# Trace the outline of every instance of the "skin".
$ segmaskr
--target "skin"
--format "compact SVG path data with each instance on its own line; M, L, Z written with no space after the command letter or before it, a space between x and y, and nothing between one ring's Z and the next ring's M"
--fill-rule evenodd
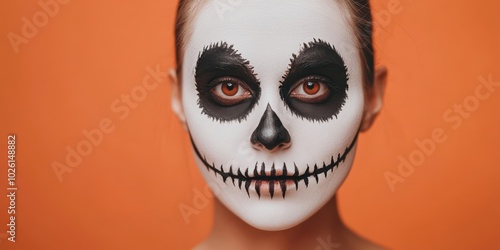
M224 145L237 145L241 141L246 152L253 150L255 157L270 166L276 162L279 167L289 159L298 162L300 173L304 173L307 161L302 162L304 150L312 146L307 143L312 139L317 150L305 154L316 162L326 161L331 156L339 154L355 140L357 132L368 130L381 108L386 78L386 68L376 69L374 85L369 88L364 87L361 79L362 69L357 53L351 49L356 40L348 23L343 16L344 7L331 1L318 1L313 4L299 1L282 1L271 2L254 1L237 7L222 19L215 13L209 2L201 9L193 25L193 34L186 47L184 59L182 92L173 69L171 72L173 87L172 108L192 137L193 142L200 147L201 156L207 155L207 162L228 158L241 159L236 155L225 156ZM201 172L208 183L222 184L224 188L215 195L215 222L211 235L195 249L315 249L319 244L317 239L322 237L341 249L377 249L376 246L361 238L344 226L338 215L334 194L349 172L355 153L355 143L354 148L328 178L321 176L318 182L307 185L302 181L297 190L292 190L280 199L269 196L269 191L255 192L254 182L248 195L232 185L223 183L214 173L206 170L203 160L195 156ZM307 115L307 109L302 109L295 113L278 88L290 62L290 57L301 49L300 45L318 37L333 46L344 59L349 76L347 98L340 111L324 117L320 114L304 119L296 119L301 115ZM200 52L209 45L219 41L226 41L231 44L251 63L258 75L261 90L259 98L245 117L235 116L224 116L222 120L216 116L218 112L204 111L202 105L196 105L198 97L195 85L201 82L193 76ZM268 148L254 141L255 127L260 127L265 116L278 119L289 133L292 141ZM242 169L253 166L254 158L248 164L241 161L232 164ZM271 26L272 20L287 20L286 24ZM214 145L213 133L217 133L221 133L217 138L220 146ZM202 129L188 124L205 124ZM232 134L226 140L224 134ZM298 33L293 30L305 30ZM339 142L332 146L332 141ZM209 128L212 133L206 133Z
M337 208L336 199L333 198L321 209L306 221L295 227L286 230L274 232L263 231L250 226L232 213L216 199L215 204L215 213L213 229L207 239L193 249L197 250L220 249L243 249L241 250L269 249L277 250L286 249L385 249L363 238L345 226L339 216Z

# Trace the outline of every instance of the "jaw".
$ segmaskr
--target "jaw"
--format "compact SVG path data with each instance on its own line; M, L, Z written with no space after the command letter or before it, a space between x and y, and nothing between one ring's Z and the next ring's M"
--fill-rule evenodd
M297 183L297 189L293 181L286 181L287 189L285 198L282 197L281 187L275 183L274 194L274 198L270 197L268 181L261 181L261 193L259 197L255 189L256 180L250 182L249 191L249 196L244 187L245 182L242 181L242 189L238 188L238 180L234 178L234 183L232 186L232 179L228 176L225 183L220 173L215 174L213 170L207 171L203 161L199 158L195 156L195 161L204 179L214 195L220 203L244 222L255 228L266 231L278 231L291 228L307 220L324 206L327 202L331 200L347 176L351 168L355 156L357 143L356 142L350 151L339 165L328 172L327 176L323 173L318 175L318 181L316 184L314 176L309 176L309 182L307 186L304 180ZM277 169L276 174L280 173Z

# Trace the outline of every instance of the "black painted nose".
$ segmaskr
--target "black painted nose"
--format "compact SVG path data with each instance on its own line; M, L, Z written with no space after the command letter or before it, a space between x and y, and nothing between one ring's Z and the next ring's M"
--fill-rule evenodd
M252 134L251 138L251 142L255 148L260 149L266 149L272 151L282 148L284 149L289 147L291 139L289 133L283 125L279 118L276 114L271 108L269 103L257 127Z

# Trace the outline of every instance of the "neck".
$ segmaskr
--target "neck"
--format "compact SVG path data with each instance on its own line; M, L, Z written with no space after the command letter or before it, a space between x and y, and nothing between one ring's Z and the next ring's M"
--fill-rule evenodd
M235 215L216 199L214 203L215 209L214 225L211 233L207 239L198 247L210 249L306 249L333 249L342 245L347 246L354 236L343 224L339 216L337 206L336 197L333 197L330 201L311 217L297 226L283 231L263 231L250 226Z

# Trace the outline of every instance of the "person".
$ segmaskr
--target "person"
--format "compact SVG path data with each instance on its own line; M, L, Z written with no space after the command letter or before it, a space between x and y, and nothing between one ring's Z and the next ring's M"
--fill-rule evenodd
M368 129L381 109L387 73L384 67L374 68L372 41L372 23L369 4L367 0L319 0L311 1L289 0L254 0L244 1L180 0L176 21L176 47L177 69L171 72L172 84L172 108L186 129L191 139L194 157L202 175L215 194L215 215L213 228L207 239L199 244L195 249L324 249L329 247L341 249L380 249L377 245L359 236L344 225L338 214L335 194L350 170L354 159L359 133Z

